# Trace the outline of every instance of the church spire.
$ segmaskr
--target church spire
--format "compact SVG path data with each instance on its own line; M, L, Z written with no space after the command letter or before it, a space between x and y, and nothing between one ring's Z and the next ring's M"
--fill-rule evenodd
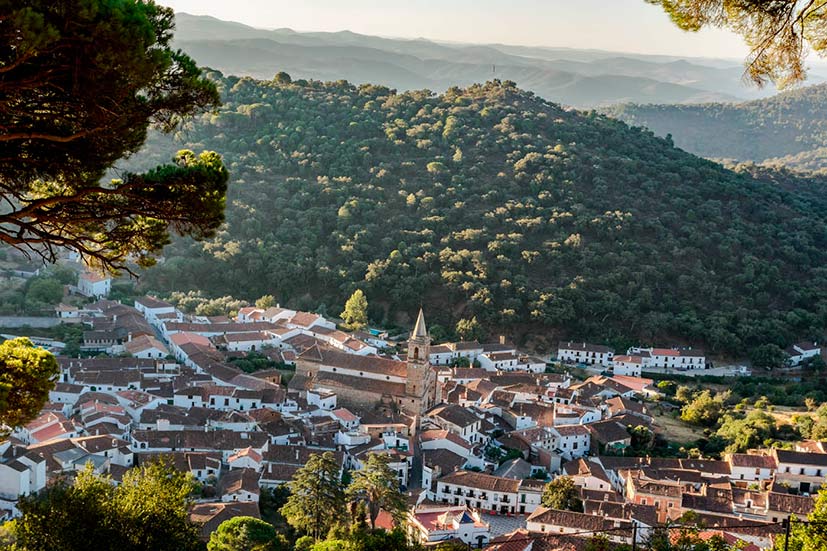
M428 335L425 323L423 310L420 308L415 326L412 334L412 338L416 338L427 337Z

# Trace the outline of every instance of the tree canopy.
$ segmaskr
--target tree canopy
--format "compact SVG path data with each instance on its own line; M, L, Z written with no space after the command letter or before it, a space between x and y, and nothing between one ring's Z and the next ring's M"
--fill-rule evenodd
M306 464L296 472L289 486L291 494L281 511L290 525L318 539L326 536L330 529L347 518L346 502L340 476L340 469L332 452L326 452L322 454L312 454Z
M350 330L357 331L366 327L368 322L367 314L368 304L366 297L361 289L356 289L346 302L341 317L344 322L344 326Z
M179 152L172 163L139 174L126 172L107 183L101 183L118 161L142 147L150 127L172 132L184 118L219 104L215 84L204 78L192 59L170 47L174 25L174 12L149 0L0 0L0 196L5 204L0 220L0 241L51 260L66 246L109 268L123 267L129 258L146 266L169 240L170 231L199 238L210 237L222 221L228 174L218 154Z
M210 535L210 539L207 545L207 551L285 551L290 548L285 538L277 533L272 525L262 520L252 517L241 516L232 518L224 522Z
M827 186L814 181L809 194L798 194L780 183L753 179L674 148L670 142L606 117L563 109L507 82L496 81L435 95L426 91L398 93L380 86L293 80L289 84L212 74L225 102L218 113L197 116L178 137L153 134L142 154L130 160L135 170L158 163L171 147L207 147L222 151L233 174L227 209L228 224L208 243L178 240L167 249L169 259L146 273L141 284L160 293L197 288L207 297L231 296L250 301L270 293L284 306L312 310L320 304L343 304L356 287L372 298L368 315L378 323L403 325L423 305L431 323L454 328L460 319L476 319L488 333L544 339L549 350L560 338L694 343L714 353L741 354L768 341L783 347L807 337L816 338L827 324L827 209L822 207ZM445 168L431 173L426 165L438 160Z
M110 479L95 474L90 466L79 473L72 484L67 481L51 484L39 493L20 498L18 506L22 515L14 524L13 533L18 548L27 551L81 551L89 549L91 541L100 551L183 551L199 549L198 528L188 520L189 497L194 486L190 477L168 465L157 462L128 470L121 484L115 487Z
M48 400L49 394L59 373L59 367L53 355L40 347L35 347L28 338L14 338L0 344L0 430L6 430L21 426L37 416L43 406Z
M571 477L567 476L560 476L546 484L542 495L541 502L544 507L561 510L568 510L578 512L583 512L583 505L578 488Z
M782 87L799 82L807 76L804 64L808 48L823 56L827 50L827 2L820 0L733 1L729 0L645 0L663 8L677 26L686 31L697 31L705 27L715 27L728 29L742 36L751 51L746 62L748 77L756 84L763 85L770 81Z
M401 522L407 511L406 499L400 490L396 472L389 467L390 459L388 455L374 453L368 456L363 468L353 473L352 480L346 491L347 496L352 500L366 503L371 528L375 528L375 524L381 510L389 512L397 522Z

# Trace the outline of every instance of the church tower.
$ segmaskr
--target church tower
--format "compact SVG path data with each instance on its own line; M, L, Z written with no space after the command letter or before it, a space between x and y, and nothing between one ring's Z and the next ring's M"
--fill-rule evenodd
M416 400L422 410L429 408L433 390L432 375L429 360L430 346L431 340L426 328L423 311L420 309L416 323L408 343L406 374L406 395L409 400Z

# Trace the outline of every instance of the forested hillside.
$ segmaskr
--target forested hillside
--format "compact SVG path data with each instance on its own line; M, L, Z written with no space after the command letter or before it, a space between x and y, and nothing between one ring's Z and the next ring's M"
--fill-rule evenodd
M279 70L289 72L293 77L328 81L344 79L354 83L381 83L399 90L428 89L441 92L454 85L464 86L494 78L509 79L549 100L582 108L625 102L670 103L695 103L713 101L735 101L768 96L772 90L745 86L742 80L743 68L738 62L704 59L682 59L673 57L563 48L519 47L496 44L439 43L424 39L385 38L349 32L297 32L290 29L265 30L209 17L178 13L176 17L176 44L206 66L234 75L269 78Z
M273 293L282 303L337 312L355 287L365 290L374 322L393 323L424 305L432 322L447 325L474 315L491 330L539 342L566 336L616 342L638 339L704 344L714 351L736 353L756 344L819 336L827 318L827 194L795 195L776 183L755 180L673 148L669 142L604 116L562 109L508 83L492 82L436 95L426 92L396 94L384 87L296 81L282 74L270 82L215 74L225 102L218 113L201 116L177 135L177 145L156 136L131 165L154 163L177 146L221 151L231 172L226 228L210 242L179 241L167 248L167 261L144 275L143 287L160 291L202 289L205 293L251 299Z
M645 105L629 104L608 108L602 112L637 126L645 126L660 136L671 134L676 145L690 152L709 158L783 165L806 170L819 170L827 168L827 85L821 84L781 94L770 98L737 104L716 103L692 105Z

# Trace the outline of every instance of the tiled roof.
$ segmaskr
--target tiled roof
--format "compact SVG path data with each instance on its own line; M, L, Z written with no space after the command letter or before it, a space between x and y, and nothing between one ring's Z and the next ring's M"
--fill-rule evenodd
M519 480L508 479L477 472L467 471L460 471L443 476L439 481L440 484L449 484L480 489L490 491L513 493L517 492L520 484Z

